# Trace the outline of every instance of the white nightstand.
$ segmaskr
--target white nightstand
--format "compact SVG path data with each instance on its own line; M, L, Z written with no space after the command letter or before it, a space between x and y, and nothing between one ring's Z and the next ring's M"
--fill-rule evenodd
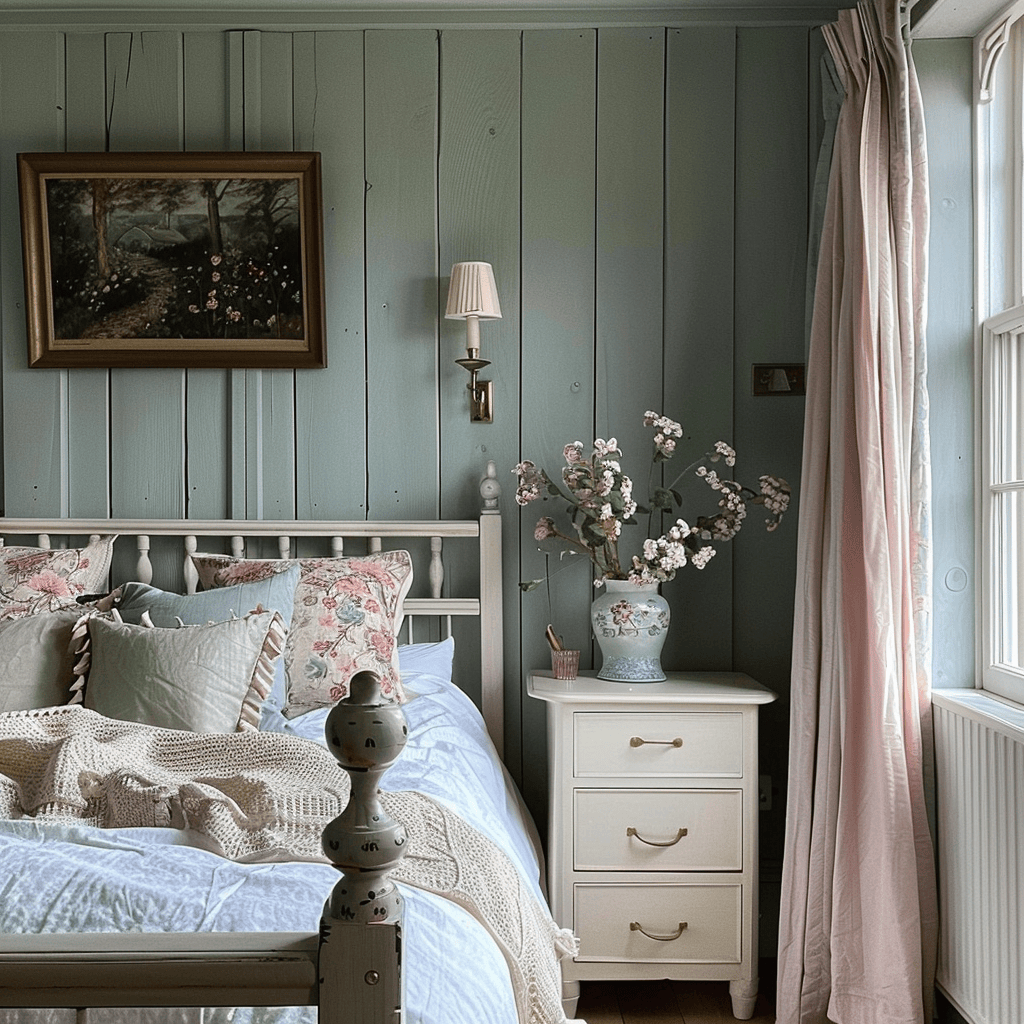
M548 849L548 884L554 918L564 927L572 928L580 939L579 956L563 961L564 1001L568 1017L573 1017L581 979L728 979L734 1016L748 1020L753 1014L758 985L758 708L776 696L746 675L735 673L670 673L663 683L627 684L602 681L589 672L570 682L555 680L550 672L533 672L528 679L528 694L549 703L550 807Z

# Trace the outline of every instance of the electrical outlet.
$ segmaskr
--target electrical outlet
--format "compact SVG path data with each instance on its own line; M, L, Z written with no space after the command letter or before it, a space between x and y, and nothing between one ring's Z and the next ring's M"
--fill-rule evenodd
M772 787L770 775L759 775L759 811L767 811L771 810L772 804Z

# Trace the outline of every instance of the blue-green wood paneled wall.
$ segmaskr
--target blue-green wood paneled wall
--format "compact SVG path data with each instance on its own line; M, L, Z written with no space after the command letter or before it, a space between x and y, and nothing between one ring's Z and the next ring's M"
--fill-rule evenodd
M512 467L523 457L555 469L565 442L615 435L642 490L650 442L640 418L651 408L683 422L683 453L695 457L717 438L736 441L741 480L771 470L798 484L803 400L751 398L751 362L802 362L808 173L817 127L807 84L817 52L810 27L649 26L605 27L224 31L186 25L150 31L65 30L58 25L0 32L0 328L2 332L3 498L7 515L95 514L213 517L413 518L475 515L478 475L492 458L505 488L507 762L537 814L545 813L544 710L523 699L523 673L547 661L542 629L550 616L543 591L520 595L517 583L544 571L532 534L537 512L514 505ZM15 154L28 150L178 150L319 150L323 155L328 367L322 370L29 370L26 349ZM666 666L744 670L781 693L763 734L763 764L781 787L784 771L796 519L770 538L753 526L702 573L688 570L665 590L676 612ZM497 401L494 425L469 423L465 372L453 363L464 347L464 325L442 317L448 268L466 258L494 265L504 317L481 327ZM583 566L562 573L552 587L558 627L592 665L587 613L592 587Z

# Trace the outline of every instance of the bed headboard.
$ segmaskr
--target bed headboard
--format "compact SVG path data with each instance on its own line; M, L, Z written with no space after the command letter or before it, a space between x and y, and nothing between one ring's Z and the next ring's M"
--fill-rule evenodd
M411 596L405 599L405 642L415 642L417 622L439 623L441 635L451 635L453 617L477 617L480 635L480 703L489 733L500 755L503 751L503 642L500 489L493 461L480 485L481 509L478 520L367 521L142 519L34 518L0 517L0 543L29 543L41 547L64 546L69 538L117 533L119 549L134 544L132 578L145 583L155 582L151 553L154 538L171 538L181 542L179 563L187 592L195 591L198 579L190 556L198 550L200 541L223 537L232 554L243 555L252 543L276 541L276 554L283 558L305 553L308 546L318 542L330 548L322 554L344 555L347 541L355 541L363 551L378 551L386 548L409 547L414 556L423 548L422 564L413 564L416 580L429 580L428 596ZM479 571L477 593L452 594L445 559L445 541L475 538ZM111 579L114 587L128 579Z

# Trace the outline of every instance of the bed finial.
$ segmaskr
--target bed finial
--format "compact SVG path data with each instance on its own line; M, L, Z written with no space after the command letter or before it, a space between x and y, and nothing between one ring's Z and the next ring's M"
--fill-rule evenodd
M490 460L487 465L486 474L480 483L480 493L483 500L482 507L482 512L498 512L501 487L497 477L496 463Z
M395 884L386 877L406 854L406 827L388 815L381 802L378 784L382 775L400 755L406 743L407 725L400 705L382 702L379 676L366 670L352 676L349 696L340 701L328 715L325 732L329 750L351 779L350 799L342 813L324 828L322 843L325 855L342 873L324 907L320 937L321 1021L343 1021L351 1007L340 1007L336 1016L325 1017L324 1008L339 1006L339 993L351 1000L351 990L335 993L332 988L345 973L365 981L358 993L365 1006L373 1006L378 1014L355 1018L382 1020L402 1004L401 959L402 899Z
M342 813L325 827L322 841L325 854L344 876L335 887L328 906L331 916L340 920L384 921L389 915L389 908L401 906L396 890L383 877L398 864L405 852L406 833L404 825L390 818L380 802L379 779L400 755L406 743L407 727L400 705L382 702L379 676L366 670L352 676L349 696L340 701L328 715L325 731L329 750L351 777L350 799ZM394 892L394 903L384 899L385 891ZM361 890L369 889L370 902L366 904L367 895Z

